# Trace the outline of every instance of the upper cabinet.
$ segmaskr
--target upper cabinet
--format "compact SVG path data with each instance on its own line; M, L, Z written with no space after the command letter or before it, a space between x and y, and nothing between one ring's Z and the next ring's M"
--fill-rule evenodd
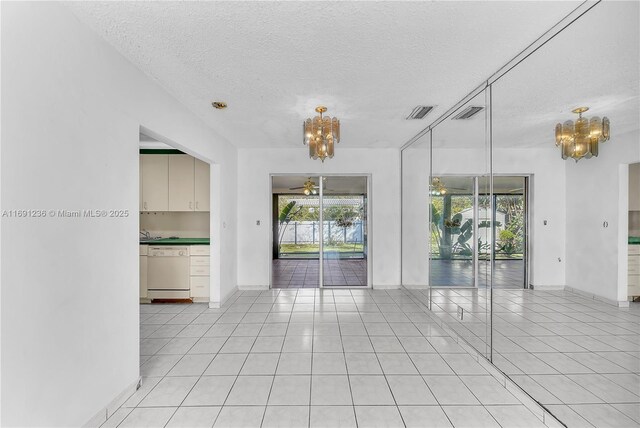
M169 211L193 211L195 208L194 191L194 158L188 155L170 155L168 164L169 170Z
M167 211L169 208L168 185L169 181L169 172L168 168L169 160L169 155L162 155L140 155L140 165L142 194L141 192L142 211Z
M197 159L194 159L195 163L195 184L194 188L195 200L195 211L210 211L210 165L207 163Z
M140 211L210 211L210 205L209 164L184 154L140 154L140 182L141 191Z

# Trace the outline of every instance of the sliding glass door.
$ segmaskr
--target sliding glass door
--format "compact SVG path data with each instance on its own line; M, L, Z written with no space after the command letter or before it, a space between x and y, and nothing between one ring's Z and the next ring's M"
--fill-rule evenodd
M366 243L367 231L367 177L359 176L330 176L323 179L322 196L323 239L322 244L322 286L367 286L367 247Z
M273 254L271 284L273 288L359 287L366 287L369 283L368 249L367 234L368 176L272 176L273 223Z

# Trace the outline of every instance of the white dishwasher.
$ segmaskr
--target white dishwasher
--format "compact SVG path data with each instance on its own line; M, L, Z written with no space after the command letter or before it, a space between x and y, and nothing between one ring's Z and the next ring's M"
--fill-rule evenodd
M148 246L147 266L148 272L147 276L148 290L148 298L153 299L188 299L190 295L190 255L188 246Z

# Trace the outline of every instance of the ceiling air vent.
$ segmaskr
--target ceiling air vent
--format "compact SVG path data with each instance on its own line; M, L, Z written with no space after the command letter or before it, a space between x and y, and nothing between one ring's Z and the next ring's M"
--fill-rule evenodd
M408 120L418 119L422 119L430 112L431 112L434 107L435 106L418 106L413 109L413 111L405 118Z
M475 115L484 109L484 106L470 106L465 109L456 115L451 119L456 120L463 120L468 119Z

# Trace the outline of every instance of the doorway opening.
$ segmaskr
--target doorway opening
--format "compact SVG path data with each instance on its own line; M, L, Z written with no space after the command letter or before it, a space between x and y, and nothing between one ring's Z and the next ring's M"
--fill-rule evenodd
M493 270L493 288L528 288L528 190L529 178L524 176L493 176L493 192L490 191L489 176L439 176L436 181L438 186L431 196L430 253L430 285L437 287L489 287Z
M368 242L368 189L369 181L367 176L325 176L273 175L272 180L272 251L271 288L363 287L369 286Z
M139 139L139 254L140 272L139 293L140 303L177 303L210 302L212 295L211 266L219 267L219 258L210 251L211 223L211 165L204 161L164 141L149 130L141 128Z

